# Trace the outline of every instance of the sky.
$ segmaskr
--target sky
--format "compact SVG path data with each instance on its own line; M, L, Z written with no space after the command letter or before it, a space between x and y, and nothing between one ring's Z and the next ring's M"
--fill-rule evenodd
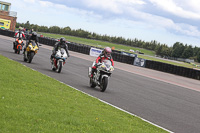
M36 24L50 27L51 26L67 27L68 26L73 29L82 29L90 32L94 32L103 35L105 34L111 36L121 36L127 39L134 39L136 38L148 42L154 40L172 47L175 42L180 42L184 44L200 47L200 0L1 0L11 3L11 11L17 12L17 22L24 23L28 21L32 24Z

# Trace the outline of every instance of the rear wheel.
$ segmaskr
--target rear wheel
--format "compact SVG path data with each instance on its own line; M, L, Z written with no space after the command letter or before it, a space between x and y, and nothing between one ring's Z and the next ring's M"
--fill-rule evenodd
M100 87L102 93L103 92L106 90L108 83L108 77L104 77L102 80Z
M96 85L93 81L91 77L90 79L90 86L91 88L95 88L96 86Z

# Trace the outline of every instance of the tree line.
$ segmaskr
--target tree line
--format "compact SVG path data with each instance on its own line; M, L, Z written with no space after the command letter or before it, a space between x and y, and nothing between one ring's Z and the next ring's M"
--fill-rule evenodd
M98 40L105 41L113 43L125 45L135 47L143 48L149 50L155 51L156 55L158 55L162 57L166 57L194 59L195 61L200 62L200 48L195 46L194 48L192 45L185 44L178 42L174 43L173 46L169 47L168 45L159 43L155 40L153 40L150 42L146 42L142 40L136 39L138 38L131 39L129 38L127 39L123 37L119 37L106 35L96 34L98 33L86 31L82 29L71 29L69 26L62 28L58 26L53 26L49 27L45 26L40 26L36 24L30 24L28 20L26 23L18 23L16 24L16 28L20 27L20 26L25 28L28 29L34 29L34 31L52 33L59 34L68 35L85 38L89 39L93 39Z

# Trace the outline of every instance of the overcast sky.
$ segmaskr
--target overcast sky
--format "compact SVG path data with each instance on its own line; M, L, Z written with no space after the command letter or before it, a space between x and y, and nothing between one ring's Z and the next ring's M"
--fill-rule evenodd
M102 34L106 34L112 36L120 36L133 39L136 38L147 41L155 40L163 44L167 44L168 46L172 46L176 42L181 42L185 44L196 46L200 47L200 0L2 0L11 3L11 11L17 11L17 22L24 23L28 21L31 23L40 25L49 26L70 27L73 29L78 29L80 28L88 31L97 33Z

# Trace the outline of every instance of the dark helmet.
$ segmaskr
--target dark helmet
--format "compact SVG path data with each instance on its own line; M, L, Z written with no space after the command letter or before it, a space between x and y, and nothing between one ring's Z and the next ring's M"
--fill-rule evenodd
M110 57L111 55L112 50L111 49L110 47L106 47L105 49L104 47L104 56L106 57Z
M38 33L34 32L33 31L32 36L37 36L37 34Z
M65 44L66 40L64 37L61 37L60 40L61 44Z

